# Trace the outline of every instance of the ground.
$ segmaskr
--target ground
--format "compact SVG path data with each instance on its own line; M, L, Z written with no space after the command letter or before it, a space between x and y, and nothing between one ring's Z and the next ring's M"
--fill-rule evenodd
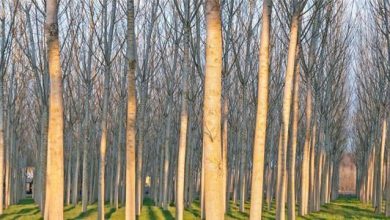
M369 204L363 204L353 197L341 197L341 198L329 204L322 207L321 211L304 217L299 217L296 219L314 219L318 220L333 219L390 219L385 217L382 215L375 215L373 210ZM0 217L0 219L9 220L37 220L42 219L38 208L30 197L21 201L19 204L10 206ZM175 208L170 206L169 211L165 211L160 208L155 206L151 200L145 199L140 220L163 220L174 219L175 213ZM65 213L64 218L69 220L88 219L93 220L97 218L97 209L96 204L88 206L88 211L84 214L80 214L81 210L81 205L75 206L66 206L64 209ZM232 204L230 212L226 216L226 220L241 219L248 219L248 213L249 203L246 203L246 213L239 212L237 206ZM106 204L106 219L124 219L124 208L121 208L117 211ZM184 219L199 219L200 214L199 203L195 202L190 209L185 210ZM274 219L274 210L272 209L269 211L264 211L264 219Z

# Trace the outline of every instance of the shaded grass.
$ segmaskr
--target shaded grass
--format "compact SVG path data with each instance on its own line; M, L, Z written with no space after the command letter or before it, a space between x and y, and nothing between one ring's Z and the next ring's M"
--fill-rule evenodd
M311 219L322 220L328 219L332 220L345 219L390 219L385 217L384 215L376 215L373 208L368 204L363 204L356 198L349 196L345 196L329 204L323 206L320 212L315 212L309 215L302 217L296 217L300 220L307 220ZM0 219L11 220L41 220L42 218L38 206L34 204L32 198L28 198L20 201L18 205L13 205L4 211L4 214L0 216ZM141 214L138 220L170 220L175 218L175 206L170 206L167 211L155 205L151 199L145 198ZM76 206L64 206L64 219L72 220L87 219L97 219L97 204L93 204L88 206L87 212L81 214L81 203ZM249 218L249 213L250 203L245 203L245 211L240 213L238 204L230 203L229 210L226 214L225 220L241 220ZM184 219L189 220L196 219L200 219L200 206L199 201L195 201L191 206L185 209L184 214ZM116 210L108 204L105 207L105 218L116 220L124 219L124 206ZM263 219L275 219L275 208L273 203L270 210L264 209L263 215Z

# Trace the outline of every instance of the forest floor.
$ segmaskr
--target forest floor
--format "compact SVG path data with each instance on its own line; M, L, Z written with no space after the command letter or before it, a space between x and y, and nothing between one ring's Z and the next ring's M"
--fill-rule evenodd
M304 217L296 218L305 220L310 219L322 220L329 219L390 219L383 216L374 214L373 208L368 204L362 204L356 198L344 196L333 202L322 207L321 211L313 213ZM9 220L37 220L42 219L38 208L31 198L23 199L18 205L13 205L4 211L4 214L0 216L0 219ZM175 213L175 208L171 206L168 211L166 211L154 205L152 201L148 199L145 199L140 220L163 220L174 219ZM89 219L93 220L97 218L97 206L96 204L88 206L88 212L81 214L81 205L75 206L66 206L64 209L64 218L70 220ZM246 212L238 212L238 205L231 204L231 208L225 218L229 220L238 219L248 219L249 203L245 203ZM117 211L108 205L106 205L105 215L106 219L115 219L117 220L124 219L124 208L121 208ZM199 203L195 202L190 209L186 209L184 215L184 219L200 219L200 214ZM270 211L265 211L263 215L264 219L274 219L274 210L272 207Z

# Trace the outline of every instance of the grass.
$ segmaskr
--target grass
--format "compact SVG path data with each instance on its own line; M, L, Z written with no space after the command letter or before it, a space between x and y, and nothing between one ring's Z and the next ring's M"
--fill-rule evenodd
M390 219L385 217L382 215L376 215L370 205L371 204L363 204L353 197L342 197L335 201L322 207L321 211L303 217L299 217L296 219L305 220L314 219L319 220L332 219L330 220L347 219ZM34 204L33 200L30 197L21 201L18 205L13 205L4 211L4 214L0 216L0 219L9 220L38 220L42 219L38 206ZM155 206L153 201L149 199L145 199L141 215L139 220L167 220L174 219L175 213L175 207L170 205L169 210L163 210L162 208ZM64 218L69 220L90 219L97 219L97 204L88 206L88 212L81 214L81 205L64 207ZM249 215L249 203L245 203L245 212L240 212L239 207L231 202L229 211L226 215L226 220L239 220L248 219ZM105 207L105 218L115 220L124 219L124 207L116 210L107 204ZM200 219L200 205L197 201L192 204L192 206L184 211L184 219L189 220L196 219ZM269 211L264 211L263 219L275 219L274 215L275 210L273 205Z

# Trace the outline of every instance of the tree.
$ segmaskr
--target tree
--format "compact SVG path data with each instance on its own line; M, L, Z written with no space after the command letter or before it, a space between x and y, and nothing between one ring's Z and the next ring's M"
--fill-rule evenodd
M289 135L290 115L292 98L293 84L293 77L295 68L296 56L296 52L298 41L299 19L301 8L301 3L297 1L293 1L293 7L294 11L291 18L290 39L289 44L287 64L286 70L284 92L283 100L282 123L281 131L282 143L278 151L278 163L277 182L277 186L279 190L277 193L276 202L276 219L285 219L285 212L286 178L286 161L288 142Z
M260 52L259 59L260 65L259 67L257 109L256 114L256 123L254 140L253 145L253 162L251 190L251 198L250 219L261 219L262 217L263 182L264 178L264 159L266 139L267 120L268 108L268 96L269 72L270 58L269 54L270 46L270 37L272 5L272 1L264 0L263 3L263 15L260 45Z
M127 40L128 76L127 115L126 145L126 203L125 212L126 220L136 219L136 204L135 195L136 191L135 187L136 179L135 181L136 173L136 163L135 158L136 150L135 146L136 142L136 111L137 107L136 94L135 84L136 66L136 44L134 22L134 0L127 0Z
M46 184L45 213L44 215L45 219L63 219L64 184L63 143L63 112L62 87L62 79L60 59L60 49L57 12L58 14L58 4L56 0L49 0L46 5L46 10L47 14L46 19L45 29L47 48L47 52L50 80L49 113L48 135L47 164Z
M204 161L205 201L205 209L206 219L224 219L224 210L222 198L222 178L223 172L222 167L221 134L221 105L222 75L222 39L221 20L219 0L206 0L206 21L207 25L206 36L206 62L205 69L203 119L203 141Z

